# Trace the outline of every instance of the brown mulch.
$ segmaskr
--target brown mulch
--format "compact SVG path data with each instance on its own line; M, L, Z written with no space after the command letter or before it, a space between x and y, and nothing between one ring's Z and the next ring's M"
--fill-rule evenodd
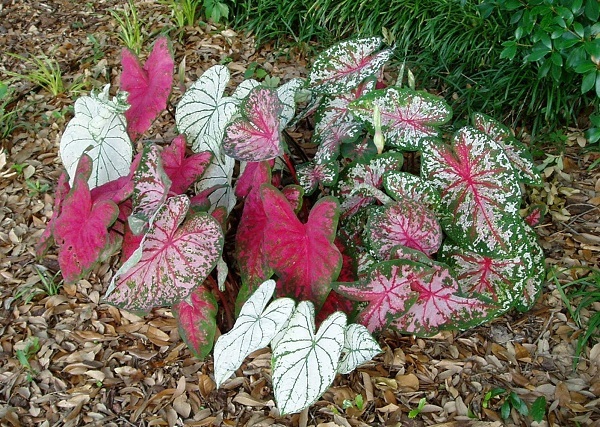
M216 391L211 360L195 360L181 340L169 309L158 309L143 318L100 302L116 265L107 263L77 285L62 285L57 295L47 296L36 269L56 270L56 256L38 261L33 249L52 213L52 188L62 167L57 153L61 133L71 116L75 95L67 94L56 97L20 78L11 83L19 98L9 107L18 110L18 128L2 142L0 157L0 426L216 426L220 425L413 426L498 426L505 425L600 426L600 344L586 346L574 368L575 346L582 331L571 318L553 281L549 281L540 300L529 313L511 313L489 324L461 333L446 333L430 339L388 335L380 339L384 353L348 376L339 376L324 397L302 414L278 417L270 387L270 352L254 352L232 380ZM7 81L6 71L26 73L23 63L6 53L53 56L59 60L67 83L83 81L85 92L109 82L118 87L120 48L116 24L107 9L123 4L115 0L84 3L55 0L43 2L10 0L0 2L0 79ZM569 140L562 166L549 165L545 187L530 196L551 204L551 214L538 229L549 265L558 268L557 278L562 284L586 274L585 266L600 267L600 168L587 169L599 155L581 153L585 140L577 129L568 129ZM196 80L203 70L216 63L227 63L235 81L241 80L247 65L254 61L283 81L306 74L306 61L292 54L278 54L265 47L257 51L251 38L222 28L206 26L187 28L181 38L172 33L176 65L186 58L186 84ZM510 391L529 404L542 395L547 399L546 418L539 424L513 410L508 420L500 419L500 406ZM136 0L150 42L157 33L172 25L168 6ZM173 119L165 112L149 133L155 139L173 136ZM486 402L486 393L501 386L507 392ZM427 403L416 417L408 417L423 397ZM359 394L363 396L364 406L348 405ZM181 94L176 88L171 99L174 105Z

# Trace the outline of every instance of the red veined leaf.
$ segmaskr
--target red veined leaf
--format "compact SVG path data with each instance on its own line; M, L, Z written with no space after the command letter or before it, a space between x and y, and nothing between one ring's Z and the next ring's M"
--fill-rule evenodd
M285 196L274 187L264 184L259 188L267 221L263 244L264 255L269 265L279 277L278 286L281 294L314 302L316 307L321 307L330 291L330 283L337 278L341 268L342 256L333 243L339 215L339 204L334 197L323 197L312 207L306 224L301 223Z
M420 150L424 138L437 136L439 132L438 127L451 119L452 111L448 105L443 99L429 93L394 87L388 87L387 89L372 91L356 101L352 102L349 106L350 111L374 128L374 119L373 112L376 105L381 113L381 130L386 144L394 147L398 147L404 150Z
M421 251L401 245L398 245L393 247L390 251L390 259L401 259L416 262L427 265L430 265L433 261L427 254Z
M399 153L385 153L372 160L367 163L363 162L356 162L348 166L341 181L338 183L335 194L342 200L341 205L343 216L349 216L354 215L358 210L375 202L376 198L369 194L363 191L356 191L359 186L365 187L365 186L380 190L383 185L383 176L386 172L400 169L403 162L403 156Z
M133 182L131 174L105 183L98 187L92 189L91 194L92 200L95 202L103 200L110 200L117 204L121 203L133 195Z
M314 157L315 163L324 164L333 161L338 157L341 146L346 143L350 145L354 142L359 135L362 128L362 124L355 122L347 121L339 123L334 126L326 128L314 133L312 142L319 145Z
M356 141L342 144L340 151L342 157L351 160L349 161L367 162L373 159L378 153L377 148L374 143L372 139L368 138L363 138L363 139Z
M164 203L167 198L171 183L163 168L161 159L158 147L153 144L144 146L140 162L133 175L134 189L132 198L133 202L133 208L131 216L128 219L129 226L134 234L141 234L145 229L147 224L160 206Z
M65 282L72 283L85 276L93 267L107 259L119 247L120 241L116 235L109 235L108 229L117 218L119 210L116 204L109 200L103 200L93 203L88 184L91 169L87 166L92 164L90 157L84 154L75 175L73 187L63 202L60 214L56 219L53 232L55 241L58 248L58 260Z
M548 210L547 204L540 203L539 204L535 204L528 206L525 212L524 220L529 226L534 227L541 224Z
M407 312L393 320L390 325L401 332L423 336L437 333L439 329L465 329L483 322L496 313L494 309L479 299L460 297L458 283L444 264L435 263L420 270L407 280L407 284L412 292L417 293L418 298L410 307Z
M122 50L122 61L123 71L121 77L121 89L129 93L127 101L131 107L125 112L129 136L132 140L147 131L153 120L166 108L167 102L172 86L174 61L168 45L167 37L159 37L156 41L152 51L143 67L140 64L136 56L126 48Z
M252 90L242 105L242 117L231 122L225 129L225 136L223 142L223 150L229 156L239 160L253 162L272 159L284 153L280 132L279 116L283 110L283 106L277 95L276 90L260 86Z
M512 246L523 233L523 224L518 214L518 209L521 202L521 192L520 187L509 161L501 148L488 136L472 128L465 127L458 131L449 145L433 140L423 148L422 172L441 194L443 208L449 212L442 220L442 225L447 233L461 247L490 256L509 253L515 250Z
M435 253L441 245L443 236L441 228L433 212L423 204L410 199L405 199L401 201L375 209L370 210L366 229L370 246L381 260L389 259L393 247L400 245L421 251L428 255Z
M192 184L205 172L211 160L212 154L208 152L195 153L190 156L186 157L185 153L186 149L186 143L184 135L180 135L173 139L172 143L162 151L161 158L164 171L171 181L170 192L171 195L177 195L185 193Z
M399 201L410 199L422 203L434 212L438 213L441 209L441 201L440 196L436 189L429 182L424 180L418 176L405 172L391 171L384 174L383 181L383 185L387 194L391 196L394 200Z
M300 186L291 184L284 187L281 191L284 195L292 207L295 213L299 213L303 205L304 189Z
M58 180L55 191L52 217L48 222L44 231L40 237L39 241L35 248L36 256L40 258L48 251L54 242L53 235L56 220L60 215L62 210L62 206L65 199L70 190L69 181L69 175L63 170Z
M252 189L257 188L262 184L270 182L271 178L271 169L274 164L274 160L258 162L250 162L246 163L245 167L237 181L235 191L235 195L239 197L246 197Z
M346 93L355 88L369 76L377 74L392 55L392 49L387 49L374 53L381 45L382 39L378 37L370 37L354 40L341 42L327 49L317 56L308 77L309 84L314 91L331 95Z
M216 317L218 310L218 304L215 298L210 291L201 284L190 293L189 297L173 305L172 310L174 316L177 322L180 335L194 356L202 360L206 357L212 349L216 330Z
M299 183L305 191L307 195L311 194L318 188L319 184L330 187L336 183L339 170L338 164L335 160L330 162L320 164L312 162L302 164L297 167L296 172L298 177Z
M402 260L380 262L372 268L365 279L354 283L335 283L335 291L352 300L367 302L368 304L359 314L357 321L361 323L371 332L383 331L392 320L408 310L417 297L416 292L411 289L411 282L417 280L428 273L428 267L423 265Z
M193 288L203 281L213 269L221 255L224 238L220 224L211 216L205 213L196 213L186 219L190 203L186 195L171 197L158 209L140 246L121 267L113 278L106 296L107 302L128 310L135 311L148 312L151 308L161 306L170 306L187 297Z

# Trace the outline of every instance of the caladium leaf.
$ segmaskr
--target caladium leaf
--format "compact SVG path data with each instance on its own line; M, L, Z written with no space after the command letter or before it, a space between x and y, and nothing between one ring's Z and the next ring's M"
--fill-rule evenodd
M333 186L337 180L339 170L337 162L331 162L320 164L315 164L314 162L311 162L298 165L296 172L298 177L299 183L308 195L312 194L317 189L320 184L324 186Z
M537 204L529 205L526 209L523 215L524 215L523 219L529 226L534 227L541 224L548 210L548 206L542 202Z
M60 176L57 183L54 196L53 213L51 218L46 225L44 231L40 237L39 241L35 248L36 256L40 259L50 248L54 241L53 236L53 232L56 220L61 214L63 203L70 190L68 174L63 171Z
M339 196L342 200L341 204L343 215L348 216L354 215L358 210L375 202L377 200L371 195L356 191L357 185L368 186L381 190L383 183L383 176L386 172L400 169L403 162L402 154L398 153L385 153L367 163L360 162L356 162L347 167L342 180L338 184L335 194Z
M182 134L173 139L172 143L162 151L161 158L164 171L171 181L170 192L171 196L185 193L190 186L201 177L209 165L212 155L210 152L200 152L187 157L185 156L186 144L185 138Z
M370 247L374 250L378 257L383 260L389 259L393 247L400 245L421 251L428 255L435 253L441 245L443 237L441 228L433 212L423 204L410 199L404 200L375 209L370 210L367 225L367 234Z
M60 156L70 178L70 184L72 185L79 160L85 152L91 157L94 168L89 179L89 188L94 188L119 177L128 175L132 157L132 145L126 130L126 121L123 113L128 107L124 98L127 94L123 93L111 101L108 93L110 85L106 85L101 93L91 95L78 98L74 107L75 116L68 124L61 138L60 145Z
M218 310L218 304L215 298L210 291L200 284L191 293L187 298L173 305L172 309L173 315L177 322L179 333L182 338L194 356L202 360L209 354L213 346L214 338L217 326L216 323L216 317Z
M334 197L323 197L312 207L306 224L301 223L285 196L274 187L264 183L260 190L267 222L263 244L263 251L269 265L280 278L278 285L284 295L312 301L320 308L330 290L330 284L340 272L342 260L341 254L333 243L339 215L339 205Z
M308 77L308 83L312 90L319 93L325 93L331 95L346 93L355 88L368 77L376 74L391 57L393 53L392 49L387 49L374 53L381 45L382 39L378 37L371 37L341 42L327 49L317 56Z
M303 198L305 194L304 190L301 186L297 185L290 184L281 189L282 193L290 204L296 214L300 213L303 203Z
M223 233L220 225L211 215L204 213L197 213L185 220L190 204L189 199L184 195L169 198L158 210L153 218L149 229L142 241L141 245L116 273L112 280L106 295L107 302L128 310L146 312L157 306L169 306L187 297L195 286L203 281L215 266L223 248Z
M280 121L279 116L283 110L283 105L279 99L276 90L264 87L258 87L253 89L243 103L241 112L242 116L228 124L225 129L225 136L223 142L224 152L231 157L240 160L253 162L272 159L284 153L280 132Z
M102 200L110 200L117 204L120 204L133 195L134 186L132 176L127 175L106 183L91 190L91 197L94 202Z
M368 138L364 138L361 140L347 143L343 143L341 146L340 152L343 157L351 161L355 161L364 163L369 161L373 159L377 154L377 148L374 143L372 139Z
M53 231L54 239L58 248L58 260L65 283L73 283L87 274L96 265L107 259L116 249L121 241L109 233L108 229L117 218L119 210L116 204L109 200L103 200L93 203L88 184L91 168L91 158L84 153L80 162L80 167L75 175L73 187L63 201L60 214L56 219Z
M409 199L422 203L434 212L438 213L441 209L441 200L439 192L429 182L424 180L418 176L406 172L390 171L383 175L383 185L388 195L398 201Z
M504 151L511 162L520 181L526 184L531 185L538 186L542 185L541 177L536 168L533 158L524 144L514 138L513 134L510 129L492 118L480 113L473 114L473 124L475 128L483 132L492 138Z
M324 164L333 161L338 157L341 146L346 143L349 145L358 137L363 125L356 122L345 121L319 131L315 131L313 138L313 143L319 144L314 159L315 163Z
M266 347L279 331L283 328L295 309L295 302L289 298L280 298L275 300L267 307L268 301L272 298L276 284L274 280L267 280L253 293L243 306L237 319L231 331L219 337L215 345L214 352L215 380L217 388L239 368L246 357L251 353L259 349Z
M127 101L131 107L124 113L127 119L128 131L131 140L135 139L149 129L151 124L162 111L166 109L167 101L172 87L174 63L173 56L169 49L167 37L162 36L157 39L152 50L143 68L140 64L136 55L127 49L122 50L122 62L123 70L121 76L121 89L129 93Z
M346 327L344 339L344 346L342 350L343 355L338 368L338 372L342 374L348 374L361 364L372 359L373 357L382 352L381 348L368 331L363 325L351 324Z
M522 252L525 262L530 264L529 277L525 282L522 289L521 297L515 298L515 308L521 312L525 312L531 309L541 294L546 278L545 255L544 251L538 242L538 237L534 229L527 226L527 238L526 243L529 247L529 253Z
M319 329L315 334L314 309L312 303L303 300L298 305L282 337L273 348L272 365L272 377L275 399L281 415L299 412L313 403L327 390L335 378L344 341L344 333L346 325L346 315L338 311L327 318L321 325Z
M282 110L280 114L280 130L283 130L290 122L295 117L296 105L295 97L298 90L304 85L304 81L298 78L294 78L277 88L277 94L282 106Z
M204 140L208 144L199 146L206 150L214 154L207 169L198 181L197 188L197 192L210 192L208 197L211 205L211 210L220 207L226 208L227 212L231 212L236 203L236 199L232 185L232 180L234 171L235 163L234 159L224 154L220 145L211 136L205 136Z
M426 265L430 265L433 261L427 254L419 250L414 249L406 246L401 245L397 245L392 248L389 255L390 259L402 259L420 263Z
M522 222L517 214L521 199L520 187L509 161L501 148L486 135L472 128L465 127L459 130L454 137L451 146L435 141L426 145L423 151L422 166L422 173L437 188L441 195L443 208L449 212L448 220L442 222L442 226L457 244L472 251L492 256L513 251L511 244L518 241L518 236L522 234Z
M271 168L273 167L274 161L264 161L262 162L250 162L246 163L244 168L237 181L235 189L235 195L239 197L246 197L253 189L258 188L261 184L271 182Z
M423 265L402 260L393 260L376 264L365 279L355 283L336 283L336 291L352 300L368 302L368 306L362 310L357 319L362 324L371 332L377 332L383 330L392 320L408 310L411 305L416 299L417 295L411 288L411 282L419 279L428 273L428 267Z
M383 90L372 91L356 101L352 102L349 106L351 112L374 128L374 120L373 111L376 105L379 109L381 121L381 130L386 144L404 150L421 150L424 138L437 136L439 132L438 127L451 119L452 111L446 102L441 98L427 93L394 87L389 87Z
M140 234L145 230L146 226L157 210L167 199L171 183L163 168L158 146L152 144L144 147L139 164L133 175L134 189L132 198L133 202L133 209L131 214L128 219L129 226L134 234Z

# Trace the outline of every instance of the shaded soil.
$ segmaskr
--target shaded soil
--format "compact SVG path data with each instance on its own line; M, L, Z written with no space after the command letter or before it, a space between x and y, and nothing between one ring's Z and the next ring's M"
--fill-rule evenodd
M8 107L18 111L17 128L3 141L0 162L0 426L141 426L282 425L363 426L367 425L414 426L586 425L600 426L600 345L587 345L574 366L577 338L584 332L570 316L554 281L549 281L540 300L530 313L511 313L487 325L462 333L445 333L430 339L388 335L380 338L384 353L352 374L338 377L324 397L301 415L278 417L271 391L269 352L253 353L232 380L216 391L211 358L202 362L193 358L179 337L170 309L158 309L143 318L100 302L114 271L116 260L94 271L89 280L59 287L57 295L48 296L36 269L46 268L50 276L57 270L56 255L40 261L34 255L35 244L52 214L52 189L62 168L57 153L61 133L71 116L75 95L69 90L55 97L42 88L22 79L11 79L17 99ZM7 82L7 71L27 73L27 66L8 52L26 56L43 54L58 58L66 84L81 84L84 93L109 82L118 87L120 48L116 23L107 10L122 3L110 0L86 3L61 1L34 2L2 1L0 11L0 77ZM581 153L585 141L578 129L569 129L562 167L550 163L544 189L534 191L529 197L550 204L549 217L538 229L549 267L557 267L556 280L563 284L588 274L585 266L599 267L600 241L600 169L587 170L599 155ZM186 58L186 84L195 81L211 64L227 63L235 81L240 81L249 63L256 62L283 81L307 74L303 58L271 51L268 46L256 51L252 39L223 28L200 26L171 32L176 64ZM512 409L507 420L500 419L501 407L510 391L530 405L539 395L547 398L546 415L540 424ZM137 2L149 44L156 34L172 26L168 7L150 2ZM166 111L147 133L157 140L169 140L174 136L171 116ZM408 415L424 397L426 404L415 418ZM582 313L583 322L599 308L598 303ZM496 397L485 398L494 387L507 390ZM359 407L350 403L361 393L365 404ZM181 93L175 88L171 101L175 105ZM40 345L27 355L26 348L36 342Z

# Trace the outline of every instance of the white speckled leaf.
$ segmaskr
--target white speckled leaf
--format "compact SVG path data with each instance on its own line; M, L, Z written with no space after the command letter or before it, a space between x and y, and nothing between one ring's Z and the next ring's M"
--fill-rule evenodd
M208 196L211 203L211 211L221 206L227 209L230 214L236 203L236 199L232 185L233 174L236 160L224 154L220 145L213 137L205 136L203 144L206 144L206 148L215 154L212 158L210 163L204 174L200 178L197 182L197 193L216 187L219 187ZM217 152L212 150L218 150Z
M291 121L294 117L296 112L296 105L295 96L297 91L304 85L304 80L296 78L287 82L278 88L277 89L277 94L282 104L283 108L280 114L280 130L283 130Z
M296 170L300 186L305 190L305 194L308 195L312 194L318 187L320 183L324 186L331 186L336 183L338 175L338 166L337 162L331 162L323 164L315 164L312 162L299 165Z
M252 352L265 347L285 325L294 310L295 302L288 298L280 298L275 300L267 307L267 303L271 298L275 290L276 283L272 280L267 280L254 292L244 304L236 321L233 328L227 333L220 336L215 345L214 351L215 380L217 388L239 368L246 357Z
M338 368L338 372L342 374L347 374L351 372L363 363L370 360L382 351L380 347L366 328L362 325L355 324L351 324L346 327L345 333L344 346L342 351L343 355Z
M312 303L303 300L298 305L289 323L284 335L273 349L272 364L272 377L275 399L281 415L300 412L318 399L332 383L336 375L340 357L344 343L344 333L346 325L346 314L336 311L323 322L315 334L314 309Z
M439 132L439 126L449 121L452 115L452 111L448 105L443 99L425 92L411 90L394 87L389 87L383 90L372 91L349 105L350 111L374 128L373 112L376 105L381 113L381 128L386 145L400 148L404 150L420 150L424 138L437 136Z
M88 182L91 189L128 174L132 159L132 145L127 132L124 111L129 107L125 100L128 94L124 93L111 101L108 92L110 85L105 85L103 92L78 98L74 107L75 115L65 129L60 142L60 156L70 178L70 186L73 182L78 161L85 152L92 158L93 170Z
M383 181L383 185L388 195L398 201L405 199L410 199L424 204L433 211L439 210L441 203L440 195L432 185L418 176L405 172L395 171L391 171L384 174Z
M389 60L393 53L392 49L387 49L374 53L381 45L382 39L378 37L369 37L360 39L341 42L322 52L315 60L308 77L311 88L317 92L333 95L348 92L359 85L364 79L377 73L385 63Z

